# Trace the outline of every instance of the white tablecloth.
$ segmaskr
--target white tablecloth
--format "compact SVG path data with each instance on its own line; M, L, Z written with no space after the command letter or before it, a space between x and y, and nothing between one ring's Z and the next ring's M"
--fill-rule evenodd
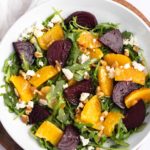
M0 0L0 8L1 12L0 17L0 39L1 39L10 26L14 23L16 19L28 10L39 5L49 0ZM126 0L131 3L136 7L150 20L150 0ZM142 145L139 149L140 150L148 150L150 146L150 134L149 136L145 142ZM0 150L2 150L2 148L0 145ZM17 7L12 7L12 6L16 6Z

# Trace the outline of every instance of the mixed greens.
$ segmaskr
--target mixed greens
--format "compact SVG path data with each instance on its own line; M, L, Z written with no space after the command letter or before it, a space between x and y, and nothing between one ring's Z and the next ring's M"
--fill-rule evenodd
M14 51L6 60L3 68L5 85L1 86L7 91L1 94L3 96L5 105L9 108L9 111L14 113L21 118L22 121L27 124L32 124L31 134L39 143L43 147L48 150L98 150L99 148L111 150L123 150L128 149L129 145L126 140L129 136L137 131L144 125L144 121L146 114L146 106L150 99L150 76L145 66L144 60L141 54L141 51L134 38L134 34L127 31L121 32L119 29L119 24L109 23L98 23L95 16L88 12L80 11L73 13L65 19L60 15L61 11L56 11L41 23L35 24L24 31L17 42L13 42Z

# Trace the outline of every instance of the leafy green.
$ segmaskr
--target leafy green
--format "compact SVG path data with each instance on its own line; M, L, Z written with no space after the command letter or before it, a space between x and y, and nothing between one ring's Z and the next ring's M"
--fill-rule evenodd
M13 75L19 74L18 73L20 68L20 64L17 56L16 53L13 53L5 60L3 68L3 71L5 74L4 80L7 82L9 82L10 77Z
M99 24L91 31L96 32L101 36L107 32L111 30L116 29L118 28L118 24L110 23L103 23Z
M110 111L114 106L112 99L109 97L103 96L105 97L101 97L101 103L102 111Z
M81 53L79 48L77 44L77 38L78 38L80 33L78 32L74 32L76 33L66 33L66 37L70 39L72 42L72 46L68 60L67 64L71 66L72 65L77 62L78 58Z
M122 34L123 39L130 39L130 37L134 34L128 31L124 31Z
M129 50L129 56L133 62L134 61L141 62L141 58L139 53L138 53L133 50L133 46L129 44L128 45L124 45L123 49L125 50L125 49Z
M100 48L104 55L104 56L112 51L107 47L104 45L103 44Z
M147 74L145 85L145 87L150 88L150 73L148 76Z

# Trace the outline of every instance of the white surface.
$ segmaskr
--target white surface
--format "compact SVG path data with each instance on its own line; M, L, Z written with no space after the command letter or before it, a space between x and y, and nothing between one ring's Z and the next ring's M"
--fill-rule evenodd
M99 18L101 20L118 22L121 22L122 28L130 29L130 30L135 32L137 36L142 48L146 51L147 51L147 55L145 53L145 57L146 55L147 57L147 61L150 56L148 52L149 48L148 44L149 44L148 38L150 40L150 36L146 33L147 31L143 29L142 24L138 25L139 21L133 17L133 19L130 15L130 17L126 16L128 13L123 10L121 10L117 8L114 9L113 8L111 13L107 11L104 16L101 12ZM22 124L19 120L13 120L14 116L7 111L6 107L2 107L0 114L4 114L6 115L1 115L1 118L4 124L5 121L5 126L6 128L16 140L18 142L25 148L25 146L27 150L33 149L31 150L36 149L36 150L40 149L39 147L32 138L28 141L29 136L27 130L26 126ZM10 45L11 41L16 40L21 30L28 26L33 22L50 14L50 5L46 5L43 10L44 10L41 15L41 11L37 11L36 13L35 9L29 18L28 14L15 25L10 31L7 35L2 45L3 45L2 49L6 49L7 46L8 51L4 54L2 60L1 58L0 62L3 62L6 57L7 57L11 50L11 46ZM59 8L63 9L66 13L70 12L77 7L77 2L79 2L79 0L76 0L76 2L71 1L73 2L67 1L68 6L64 5L67 3L63 3L56 5L55 5L58 0L53 0L53 3L51 3L51 6L55 6L55 8ZM148 2L149 4L148 0L138 0L127 0L132 2L133 3L137 4L137 7L141 9L148 18L150 15L148 7L149 7ZM82 8L83 3L87 8L87 10L91 10L98 16L98 7L98 6L94 4L96 3L101 3L96 1L94 2L92 0L92 4L90 5L88 0L82 0L82 2L80 0L80 4L79 7ZM138 143L141 141L140 137L143 136L140 132L135 138L130 140L130 142L134 143ZM150 145L147 141L146 141L140 149L141 150L147 150L147 149ZM122 17L118 16L117 18L114 18L113 11L115 15L115 13L119 10L123 13L116 13L118 14L122 14ZM45 0L34 0L34 3L29 7L34 7L37 3L38 2L47 1ZM150 127L147 127L144 132L146 132L142 134L146 135L150 128ZM107 5L103 5L103 9L100 10L102 11L109 10L105 7L107 7ZM18 132L13 132L15 127L19 130L19 134ZM3 105L2 100L0 100L0 105L2 106ZM127 17L129 22L125 22ZM1 67L3 63L0 63L0 69ZM23 138L24 136L24 139L20 138L21 134ZM28 19L32 21L24 21ZM93 9L93 7L97 8L97 9ZM86 4L84 3L83 2L86 1ZM136 31L141 31L140 33ZM133 27L136 26L136 29ZM72 10L71 6L73 6ZM109 16L106 18L105 16ZM18 28L20 29L18 32ZM149 63L150 65L150 61L149 59ZM4 2L8 0L3 1ZM30 146L33 145L33 147ZM70 8L69 6L70 3ZM126 19L121 19L124 18ZM142 42L144 41L145 43ZM2 77L1 75L0 78Z

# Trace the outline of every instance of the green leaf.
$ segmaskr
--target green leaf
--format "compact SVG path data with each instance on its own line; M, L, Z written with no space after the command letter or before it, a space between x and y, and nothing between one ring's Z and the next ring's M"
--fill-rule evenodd
M100 36L101 36L107 32L114 29L117 29L119 24L109 23L100 23L102 24L98 24L92 31L94 32L98 32Z
M124 31L122 34L123 39L130 39L130 37L134 34L128 31Z
M148 74L146 78L145 86L146 88L150 88L150 74Z

